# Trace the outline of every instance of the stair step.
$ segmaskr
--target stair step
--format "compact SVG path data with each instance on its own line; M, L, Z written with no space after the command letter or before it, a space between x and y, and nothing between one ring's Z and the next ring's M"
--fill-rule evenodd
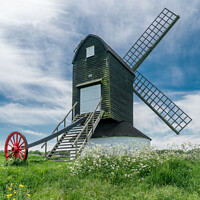
M72 142L73 143L60 143L59 146L74 146L76 145ZM77 142L77 145L81 145L83 142L82 140L80 143L80 140L78 144Z
M71 153L64 152L67 154L62 154L64 153L61 154L62 151L57 151L53 153L48 155L49 156L59 155L62 156L60 155L64 156L73 155L74 156L75 155L75 151L74 151Z
M73 139L63 139L59 144L63 143L61 142L68 143L74 143L74 142L76 138L71 138ZM80 137L78 140L78 142L81 142L85 140L86 138L87 137L82 138L84 137Z
M69 137L71 138L66 137L61 140L63 141L70 140L74 139L75 141L76 137ZM80 136L79 139L85 139L86 138L86 134L85 136Z
M63 155L65 154L60 154L56 153L58 154L51 155L51 157L55 157L56 159L56 157L61 158L61 157L68 158L75 157L75 156L74 152L73 154Z
M82 129L78 130L73 130L68 132L67 134L70 134L73 133L71 134L76 133L78 132L78 134L81 130L82 132Z
M77 132L81 131L82 129L81 127L80 129L76 129L68 131L68 133Z
M75 140L77 136L75 137L66 137L61 140L64 141ZM82 137L80 138L84 138L86 137Z
M73 148L77 147L74 145L66 145L62 144L64 145L59 145L59 147L63 148L67 148L65 149L69 148ZM78 147L77 148L81 146L83 144L80 144L76 146Z
M54 153L55 156L55 154L59 155L62 151L63 152L63 149L58 149L54 152L53 153L53 154L50 154L53 155ZM74 154L76 153L76 149L71 149L69 152L70 156L72 154ZM79 149L78 147L77 152ZM65 153L68 154L68 152ZM62 150L60 151L58 150ZM67 151L67 150L66 149L66 151Z
M47 156L49 160L50 159L56 161L71 161L75 159L76 157L77 152L78 152L83 149L82 148L83 144L85 145L87 142L85 144L86 138L86 130L84 130L83 132L84 125L86 123L81 123L83 124L76 127L73 127L72 129L65 133L60 137L58 142ZM87 122L89 116L91 116L91 113L87 113L89 114L82 114L76 117L74 121L74 122L80 119L85 116L87 116L87 120L84 122ZM94 118L93 117L95 123L98 121L96 121L99 116L100 111L99 111L95 113ZM90 121L87 128L89 132L93 127L93 125L92 121ZM80 133L82 131L83 131L77 142L77 145L74 145L74 142L77 137Z
M62 143L55 145L56 146L52 149L57 149L59 147L71 148L76 146L76 144L71 143L73 144L71 144L65 143ZM82 144L84 141L77 143L77 147L79 147L81 144L82 146Z
M67 133L77 132L81 131L83 128L78 129L71 130Z
M69 134L67 134L63 137L72 137L77 136L79 132L77 134L73 133Z
M61 150L65 149L67 151L75 150L77 148L73 147L69 148L63 147L58 146L60 147L56 148L56 150L58 150L63 149Z
M83 127L79 127L81 128L72 129L69 131L67 132L78 131L79 131L83 129Z
M70 142L62 142L59 144L64 145L73 145L73 142L69 143ZM77 142L78 145L83 143L81 142Z
M68 138L77 137L78 135L79 134L75 134L71 135L67 135L62 138ZM81 136L86 136L86 133L82 133Z
M52 160L50 161L63 162L71 162L75 159L71 160L70 159L68 160ZM49 159L49 158L48 157L48 159Z
M49 159L62 158L70 158L70 154L69 156L61 156L57 155L59 156L49 157Z
M75 150L76 146L76 145L72 146L74 145L68 146L70 145L65 146L67 145L60 145L62 146L58 146L57 148L51 150L57 151L55 150L64 149L65 151L69 151L74 148ZM80 148L81 147L83 143L81 143L77 145L77 149L78 148Z
M73 135L77 135L82 131L77 131L75 132L70 132L64 136Z
M57 151L53 152L47 156L60 155L67 155L67 156L71 153L66 151L65 152L61 151Z
M76 145L72 146L74 145L60 145L56 147L52 150L63 149L67 150L65 151L70 151L71 149L76 148ZM77 148L81 147L82 145L83 144L79 144L78 146L77 144Z

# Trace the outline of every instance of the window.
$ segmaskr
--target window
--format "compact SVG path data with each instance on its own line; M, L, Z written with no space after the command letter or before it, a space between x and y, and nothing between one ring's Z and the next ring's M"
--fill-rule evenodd
M93 46L86 48L86 58L90 57L94 55L94 46Z

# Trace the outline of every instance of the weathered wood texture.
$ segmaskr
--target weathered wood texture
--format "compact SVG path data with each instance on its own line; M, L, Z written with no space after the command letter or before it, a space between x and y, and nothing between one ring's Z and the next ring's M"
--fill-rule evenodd
M110 91L111 111L111 117L114 119L118 121L122 121L133 122L133 84L134 78L133 74L130 73L127 68L124 67L122 63L117 60L116 57L109 53L109 57L110 85Z
M90 81L102 78L101 85L101 89L102 105L101 109L105 111L103 119L112 118L118 121L123 121L132 122L133 118L133 87L134 75L122 64L122 60L119 61L119 57L116 57L116 53L101 39L96 36L90 35L83 40L76 53L73 60L73 92L72 103L80 102L80 89L81 88L75 87L79 84ZM86 58L86 48L95 45L95 55L90 57ZM80 103L76 106L75 115L80 113ZM88 76L92 74L92 77Z

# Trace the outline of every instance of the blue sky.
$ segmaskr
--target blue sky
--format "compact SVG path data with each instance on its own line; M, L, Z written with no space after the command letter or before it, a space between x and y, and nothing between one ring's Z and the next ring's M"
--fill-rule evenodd
M37 0L0 0L0 125L0 149L3 149L8 134L15 130L20 131L26 136L29 143L40 139L51 132L57 124L65 115L71 106L72 67L73 51L79 42L89 33L96 34L106 41L122 58L131 46L160 12L165 7L180 15L180 19L138 69L144 75L187 113L191 116L193 120L190 125L177 136L145 105L135 96L134 113L134 126L152 138L152 145L164 146L170 143L180 144L184 142L200 143L200 125L199 121L200 115L200 19L200 2L196 0L137 0L101 0L97 1L87 0L45 0L41 1ZM35 148L40 150L40 145Z

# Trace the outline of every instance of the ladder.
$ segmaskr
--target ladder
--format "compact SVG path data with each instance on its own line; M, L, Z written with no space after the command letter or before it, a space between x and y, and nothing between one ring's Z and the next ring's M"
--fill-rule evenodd
M101 104L101 99L100 101L95 109L92 113L86 113L79 115L75 116L75 117L72 122L74 122L86 116L86 120L80 124L74 127L70 130L67 132L63 133L63 134L57 141L57 142L52 149L47 155L46 157L47 159L51 159L57 161L71 161L77 158L81 153L84 148L87 144L90 138L94 132L102 117L103 113L101 109L99 109Z

